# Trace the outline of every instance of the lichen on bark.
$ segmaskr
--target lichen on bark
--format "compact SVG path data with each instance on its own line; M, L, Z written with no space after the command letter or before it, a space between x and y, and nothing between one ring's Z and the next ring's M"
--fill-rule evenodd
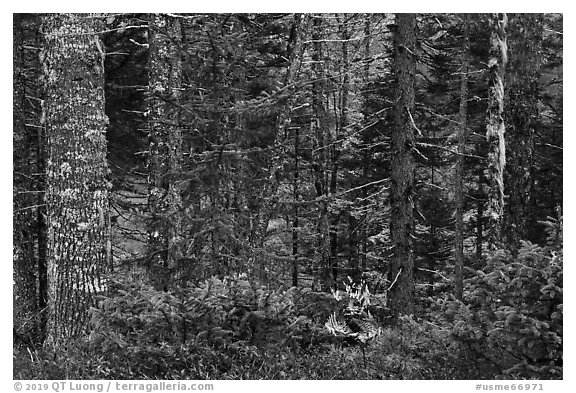
M490 187L487 210L488 222L488 241L491 249L497 248L501 241L501 234L504 209L504 172L506 161L504 109L505 73L508 55L506 31L508 19L506 14L492 14L489 21L491 30L489 61L488 60L490 82L488 98L486 137L488 144L488 178Z
M98 16L81 14L48 14L43 16L42 24L45 46L41 54L46 95L44 106L44 119L48 145L46 202L47 206L48 240L48 281L49 315L47 335L48 342L56 343L69 338L81 336L87 333L89 317L88 310L96 304L96 294L106 291L104 274L110 268L108 210L108 198L109 188L105 133L108 120L105 114L103 54L98 34L101 22Z

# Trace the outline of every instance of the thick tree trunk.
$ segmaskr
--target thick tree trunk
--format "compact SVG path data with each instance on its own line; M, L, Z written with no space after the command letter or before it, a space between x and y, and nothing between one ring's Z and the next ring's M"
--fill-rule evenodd
M488 165L489 195L487 210L487 235L489 247L493 250L501 245L502 237L502 228L504 208L504 170L506 162L504 110L505 74L507 59L507 47L506 36L507 14L491 14L490 19L491 36L490 41L490 51L488 63L490 75L490 84L489 88L486 137L488 142Z
M149 112L149 135L150 145L149 168L149 206L152 218L149 236L149 263L152 281L157 289L167 290L172 283L178 266L179 252L179 238L181 234L181 214L182 202L179 190L178 179L182 166L182 133L179 123L179 111L182 77L182 64L180 56L181 26L177 18L161 15L152 15L150 19L149 32L149 87L150 91Z
M540 67L542 60L542 37L543 33L542 16L535 14L517 14L511 17L510 30L510 71L507 75L508 84L507 117L507 140L508 152L505 181L509 196L506 206L505 234L508 244L515 250L519 249L521 239L527 239L529 234L529 228L535 224L533 214L533 199L534 159L535 143L534 138L539 116L538 108Z
M98 35L99 21L96 16L73 14L51 14L43 17L43 28L46 43L43 54L44 80L46 91L44 114L48 145L46 201L47 205L48 245L49 320L47 329L48 343L59 343L87 333L89 320L88 308L96 306L96 295L106 290L105 275L110 266L110 238L108 220L108 168L106 160L106 125L108 120L104 112L104 55Z
M467 134L467 108L468 86L468 68L469 64L468 53L468 33L466 23L468 23L467 18L463 18L463 22L464 34L462 48L462 61L460 83L460 102L459 111L458 142L458 153L456 167L454 191L455 191L455 203L456 207L455 214L455 295L457 299L462 300L463 282L464 251L463 249L464 237L464 224L463 220L464 208L464 158Z
M406 314L412 314L414 310L414 278L413 274L414 260L413 250L414 226L413 208L415 163L413 152L415 142L412 122L414 106L415 57L414 53L416 45L416 19L414 14L397 14L396 19L394 50L395 55L394 70L396 83L394 100L395 104L394 113L395 125L392 136L392 158L391 165L392 173L390 198L391 202L391 215L390 230L394 249L389 278L392 283L389 296L390 307L395 315Z

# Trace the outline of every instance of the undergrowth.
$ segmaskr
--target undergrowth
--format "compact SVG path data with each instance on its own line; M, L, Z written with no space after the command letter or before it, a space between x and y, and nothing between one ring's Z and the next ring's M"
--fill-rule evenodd
M92 309L91 335L55 349L34 349L24 346L14 347L14 379L501 379L561 379L563 363L563 299L562 278L563 264L561 222L547 221L549 229L548 243L545 248L525 242L515 257L504 251L495 252L482 269L466 271L464 298L460 301L449 295L427 298L429 308L418 317L402 316L393 324L380 317L381 334L365 346L366 364L359 344L332 336L324 326L329 316L348 301L330 294L297 288L272 290L252 283L244 276L209 279L199 284L167 292L159 291L144 283L117 277L111 281L111 294L101 299L97 308ZM372 309L374 315L383 315L382 310Z

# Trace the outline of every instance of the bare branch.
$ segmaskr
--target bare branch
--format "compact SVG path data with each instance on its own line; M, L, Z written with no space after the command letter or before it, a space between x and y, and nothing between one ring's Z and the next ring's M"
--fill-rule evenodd
M410 108L406 108L407 111L411 121L411 123L413 127L417 132L419 136L420 136L424 135L422 133L416 125L410 110L408 109Z
M390 286L387 290L388 291L390 291L397 281L403 269L402 267L401 267L396 275L395 279L393 281Z

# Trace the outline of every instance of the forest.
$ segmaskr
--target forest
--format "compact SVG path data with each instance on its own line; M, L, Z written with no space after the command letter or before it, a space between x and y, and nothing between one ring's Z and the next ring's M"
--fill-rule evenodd
M563 14L472 14L258 13L232 14L59 14L13 14L13 379L225 380L346 379L394 380L471 379L563 379Z

